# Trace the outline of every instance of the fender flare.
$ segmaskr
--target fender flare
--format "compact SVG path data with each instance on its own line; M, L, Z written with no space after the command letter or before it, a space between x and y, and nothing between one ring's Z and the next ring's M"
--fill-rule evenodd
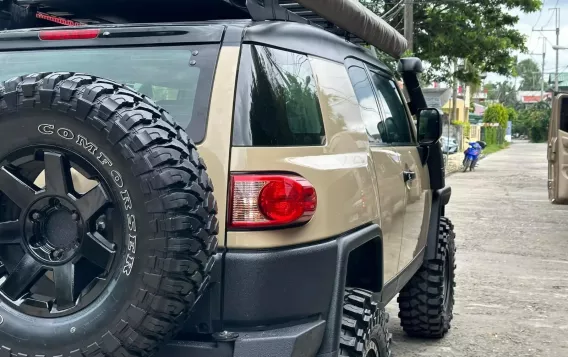
M445 206L449 203L451 196L451 186L447 186L440 189L432 191L432 201L431 210L428 233L426 248L424 259L425 261L436 258L436 244L440 219L445 213Z

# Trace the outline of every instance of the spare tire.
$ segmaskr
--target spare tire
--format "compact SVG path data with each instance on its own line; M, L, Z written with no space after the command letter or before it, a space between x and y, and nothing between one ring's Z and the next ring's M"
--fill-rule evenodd
M149 99L115 82L87 75L68 73L42 73L12 79L0 84L0 282L0 356L149 356L164 341L174 334L208 284L217 244L218 225L212 184L196 148L183 129L174 123L170 115Z

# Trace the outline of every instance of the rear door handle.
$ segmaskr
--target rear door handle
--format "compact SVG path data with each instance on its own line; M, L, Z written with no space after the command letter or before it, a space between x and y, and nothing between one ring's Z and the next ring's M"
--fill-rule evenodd
M404 182L410 182L416 179L416 173L413 171L403 171L403 174Z

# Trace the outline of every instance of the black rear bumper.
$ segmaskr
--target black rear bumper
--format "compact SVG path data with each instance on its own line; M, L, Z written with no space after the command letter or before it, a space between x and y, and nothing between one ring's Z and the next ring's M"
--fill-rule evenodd
M176 341L164 348L158 356L163 357L189 356L194 357L315 357L328 357L337 356L339 344L342 304L349 253L366 242L375 239L381 241L382 235L378 225L372 225L321 243L279 250L259 251L225 251L225 259L220 259L213 281L217 281L197 305L194 313ZM218 337L220 331L228 331L230 338L226 340L217 339L213 342L192 342L198 334L202 337L210 333Z

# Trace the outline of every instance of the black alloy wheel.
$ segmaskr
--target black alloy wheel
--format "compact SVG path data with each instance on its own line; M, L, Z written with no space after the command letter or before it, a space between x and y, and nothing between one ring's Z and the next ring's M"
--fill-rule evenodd
M216 217L218 209L205 162L184 129L175 123L171 116L151 99L116 82L89 75L66 72L48 72L13 78L0 84L0 356L60 356L149 357L181 329L189 313L208 288L216 258L219 223Z
M119 236L120 224L111 226L110 222L121 222L111 218L115 212L115 199L108 188L108 184L92 165L78 155L61 148L53 147L35 148L19 150L7 156L0 167L0 190L11 201L4 206L15 205L7 211L18 211L17 218L0 222L0 259L3 263L0 272L4 281L0 286L0 292L3 299L25 314L42 317L59 316L75 312L92 302L107 284L106 277L111 269L120 240L114 241L113 236ZM72 166L78 172L86 172L96 185L87 192L79 193L75 190L71 173ZM37 187L33 182L37 167L43 165L45 187ZM29 167L36 170L25 169Z

